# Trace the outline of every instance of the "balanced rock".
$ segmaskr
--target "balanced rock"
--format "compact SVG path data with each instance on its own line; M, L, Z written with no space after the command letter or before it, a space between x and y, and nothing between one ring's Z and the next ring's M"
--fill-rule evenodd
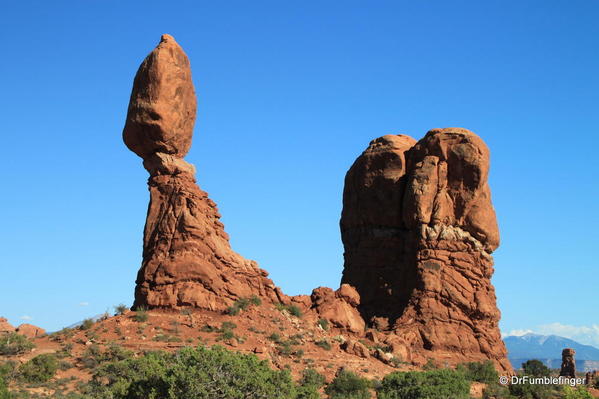
M160 43L142 63L135 78L123 138L128 148L144 159L143 163L150 175L149 182L150 200L144 233L142 266L137 276L134 307L163 308L193 307L222 311L239 298L256 295L270 302L279 301L279 291L256 262L244 258L232 250L216 205L196 183L194 166L182 158L190 149L196 111L196 101L189 60L181 48L170 35L163 35Z
M194 87L192 82L190 64L185 53L172 36L164 34L156 48L148 55L139 68L135 77L123 137L127 146L143 159L156 153L172 154L181 157L185 156L191 147L193 128L196 116L197 104Z
M498 326L500 316L493 287L490 281L493 271L492 251L499 245L499 234L487 180L489 168L489 150L479 137L465 128L432 129L418 143L405 136L384 136L373 141L353 165L346 176L341 223L342 237L345 249L345 262L342 282L355 286L362 300L360 310L365 319L380 324L380 320L388 320L390 327L408 348L412 359L433 359L453 364L465 361L493 360L499 370L512 372Z
M576 376L576 368L574 356L575 356L575 350L571 348L565 348L562 352L562 360L560 372L560 376L575 378Z

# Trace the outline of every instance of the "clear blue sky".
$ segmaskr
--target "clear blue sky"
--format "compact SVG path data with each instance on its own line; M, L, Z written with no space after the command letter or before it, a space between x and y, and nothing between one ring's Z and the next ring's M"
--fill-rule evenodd
M31 323L53 330L102 312L121 302L132 304L135 275L140 265L142 234L148 200L147 175L138 158L120 141L132 82L139 64L164 33L171 33L189 54L200 104L193 145L187 160L197 165L199 185L217 202L236 251L258 262L288 294L308 293L319 285L338 287L342 266L342 248L338 226L344 174L372 138L391 133L404 133L420 139L429 128L457 126L472 129L486 141L492 152L491 186L502 235L494 279L503 316L502 331L533 329L553 323L577 328L598 326L597 264L599 105L599 1L576 1L192 1L40 1L4 2L1 15L0 110L2 117L2 194L0 198L0 313L16 325L31 317Z

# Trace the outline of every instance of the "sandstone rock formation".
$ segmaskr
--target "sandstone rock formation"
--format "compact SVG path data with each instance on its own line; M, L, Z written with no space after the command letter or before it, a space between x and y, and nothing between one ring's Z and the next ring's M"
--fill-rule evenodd
M8 333L13 332L15 331L15 327L10 324L6 318L2 317L0 317L0 334L4 334Z
M499 244L499 234L487 181L489 166L489 150L480 138L465 128L432 129L417 143L409 137L387 135L373 141L347 172L345 183L341 229L345 252L345 262L342 281L356 288L361 298L360 311L366 320L379 326L388 321L396 336L394 345L407 354L408 360L418 364L432 358L441 363L455 364L464 361L492 359L500 370L512 371L498 327L500 316L491 279L493 268L491 253Z
M21 335L23 335L29 338L35 338L44 335L46 332L43 328L33 325L27 323L23 323L16 328L16 332Z
M196 101L189 60L181 48L171 36L163 35L160 43L141 64L134 81L123 138L128 148L143 158L143 164L150 175L149 181L150 201L144 233L142 266L137 276L134 307L165 308L195 307L210 310L225 310L235 299L257 295L268 301L280 301L280 294L265 272L253 261L245 259L231 249L215 203L195 183L195 167L183 159L190 148L196 113Z
M320 317L327 320L335 327L355 333L362 333L365 327L365 323L360 314L357 308L360 303L360 298L355 289L347 284L342 284L338 290L334 292L331 288L325 287L321 287L314 289L310 298L312 304L311 309L315 311Z
M576 368L574 356L575 356L575 350L571 348L565 348L562 352L562 360L560 372L560 376L575 378L576 376Z

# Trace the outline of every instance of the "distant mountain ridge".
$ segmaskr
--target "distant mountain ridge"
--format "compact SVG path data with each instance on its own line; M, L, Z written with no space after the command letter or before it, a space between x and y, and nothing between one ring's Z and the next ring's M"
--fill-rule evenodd
M561 364L561 353L564 348L573 348L576 352L575 356L577 367L580 371L587 371L599 369L599 349L590 345L585 345L564 337L553 335L544 335L529 333L522 336L509 336L504 338L504 342L508 351L508 357L514 368L520 368L522 363L531 359L537 359L543 361L544 364L551 368L559 368Z

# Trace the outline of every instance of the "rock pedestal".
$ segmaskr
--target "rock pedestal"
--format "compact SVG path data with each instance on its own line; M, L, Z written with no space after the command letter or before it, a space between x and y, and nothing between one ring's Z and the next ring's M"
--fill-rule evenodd
M123 132L123 139L128 148L144 159L142 163L151 176L148 181L150 200L144 232L143 258L136 282L134 307L161 308L195 307L210 310L225 310L235 299L257 295L268 301L278 301L278 291L265 272L253 261L245 259L231 249L215 203L195 184L195 167L182 159L190 149L196 113L196 101L189 60L181 48L170 35L163 35L160 43L144 60L135 77L126 123Z
M560 372L560 376L575 378L576 376L575 354L575 350L571 348L565 348L562 352L562 360Z

